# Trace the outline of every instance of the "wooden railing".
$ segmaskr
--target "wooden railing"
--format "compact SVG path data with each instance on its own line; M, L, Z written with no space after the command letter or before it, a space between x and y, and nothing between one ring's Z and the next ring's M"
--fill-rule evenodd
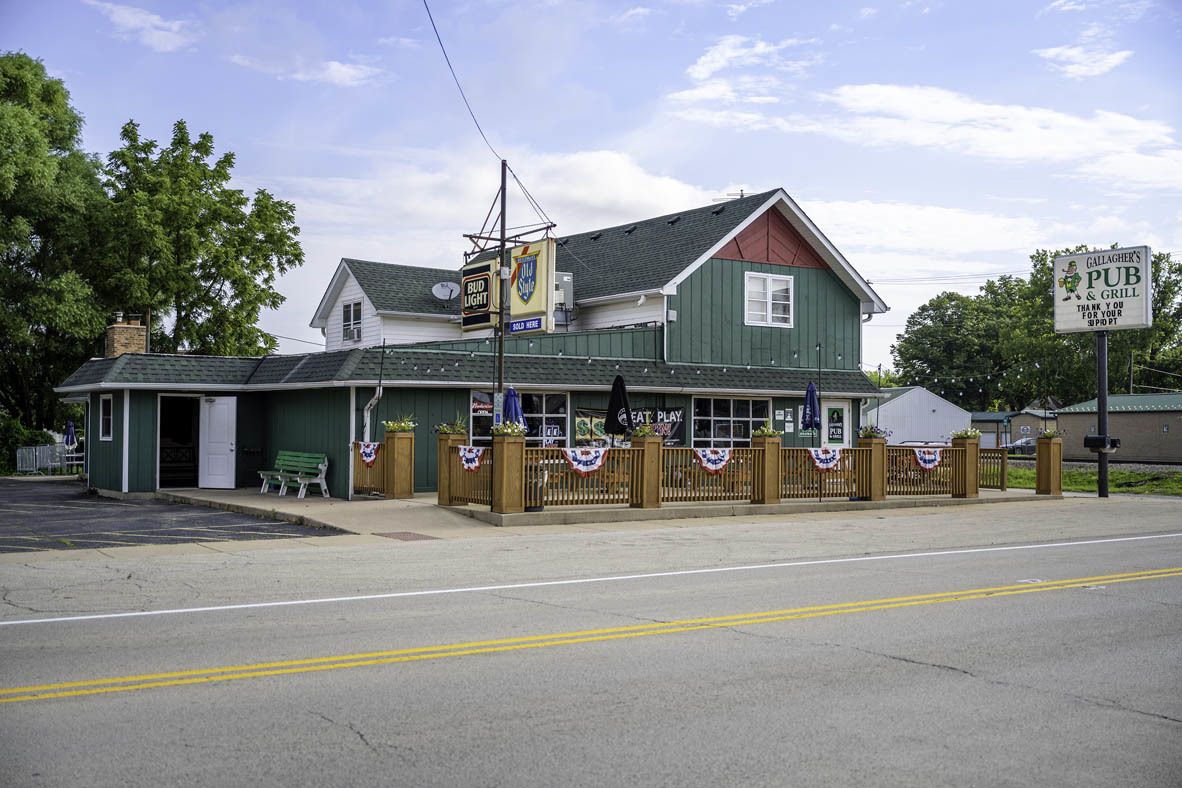
M526 448L525 452L524 483L524 501L527 509L551 505L629 504L631 500L634 479L639 469L639 450L627 448L613 448L608 452L603 466L591 475L583 476L572 470L559 448Z
M997 449L981 448L980 452L979 467L979 486L983 488L996 489L1003 491L1007 490L1008 462L1008 452L1004 449Z
M762 480L755 471L758 463L762 463L763 449L742 448L732 449L729 463L718 473L709 473L702 466L692 448L664 448L661 453L661 502L676 502L752 500L762 493Z
M375 462L368 467L361 458L361 443L355 443L353 462L353 488L355 492L384 495L386 491L386 480L385 465L386 453L384 444L378 444L376 448Z
M841 448L841 456L836 467L822 472L815 465L808 450L800 448L781 449L781 499L869 498L871 449Z
M452 500L459 505L466 503L488 505L492 504L492 471L495 458L491 448L486 448L481 465L476 471L467 471L462 468L458 448L453 447L449 456Z
M887 495L942 495L965 493L962 489L954 489L953 470L954 463L963 462L964 449L941 447L942 455L939 465L931 470L923 470L916 461L915 449L911 447L887 447ZM963 488L963 479L958 486Z

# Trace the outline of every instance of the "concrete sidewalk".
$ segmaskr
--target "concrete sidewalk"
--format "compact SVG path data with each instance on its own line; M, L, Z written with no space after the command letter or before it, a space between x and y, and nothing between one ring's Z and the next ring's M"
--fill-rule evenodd
M714 502L666 505L656 509L634 509L625 505L573 506L549 507L543 511L503 515L491 512L487 506L438 507L435 493L417 493L414 498L399 500L360 496L349 502L310 494L303 499L243 488L233 490L187 489L156 493L158 498L349 532L356 535L409 540L423 538L456 539L508 535L523 532L589 532L669 525L681 520L694 525L731 521L736 517L779 515L803 515L825 512L862 512L899 509L973 506L1017 502L1034 503L1061 499L1061 496L1035 495L1033 490L982 490L978 499L955 499L948 496L894 496L883 502L831 499L820 502L800 500L768 505L756 505L744 502Z

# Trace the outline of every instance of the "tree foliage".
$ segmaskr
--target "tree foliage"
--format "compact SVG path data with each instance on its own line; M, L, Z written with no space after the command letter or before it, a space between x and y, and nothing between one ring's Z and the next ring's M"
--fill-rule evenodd
M255 327L262 308L276 309L284 299L275 289L276 277L304 262L292 205L258 189L251 198L231 186L232 152L215 157L213 139L207 132L192 138L184 121L178 121L166 148L143 136L133 120L122 128L122 147L103 161L79 148L82 121L61 81L48 76L42 63L22 53L0 55L0 408L27 426L61 428L67 412L52 389L88 358L101 351L104 328L111 312L150 314L153 351L210 354L260 355L275 349L275 340Z
M1090 251L1086 245L1052 252L1041 248L1031 255L1031 274L1025 279L1006 275L987 282L974 297L948 292L938 295L912 314L892 350L902 381L922 385L969 410L1017 410L1036 400L1068 404L1096 397L1095 337L1091 333L1055 334L1053 328L1053 260L1055 256ZM1182 264L1159 252L1153 256L1153 328L1109 332L1109 393L1127 392L1130 357L1134 364L1134 392L1182 388L1182 378L1170 376L1182 373Z

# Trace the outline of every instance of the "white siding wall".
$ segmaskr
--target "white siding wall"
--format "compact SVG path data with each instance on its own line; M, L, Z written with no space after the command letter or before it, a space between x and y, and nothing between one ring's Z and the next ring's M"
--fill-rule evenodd
M919 441L935 443L948 443L952 432L970 426L971 414L934 394L923 389L916 389L882 404L877 410L872 406L865 409L866 423L875 423L892 432L887 442L893 445L909 441Z
M421 342L443 340L456 340L464 338L460 329L459 324L444 320L431 320L385 316L381 318L382 334L387 344L407 344ZM383 338L379 337L372 344L380 344Z
M580 306L577 311L577 318L571 324L570 331L583 331L653 322L665 323L665 300L663 296L650 296L646 298L645 304L638 306L634 298L626 301L592 306Z
M380 344L380 321L373 306L364 296L360 287L351 275L346 275L346 280L339 295L328 316L325 339L325 350L329 351ZM343 305L361 300L362 306L362 337L360 342L342 341L343 323Z

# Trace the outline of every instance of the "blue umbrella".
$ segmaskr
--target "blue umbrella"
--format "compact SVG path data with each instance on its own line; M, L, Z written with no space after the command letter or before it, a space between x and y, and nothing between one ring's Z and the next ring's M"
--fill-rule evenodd
M810 382L807 387L805 397L805 401L801 419L801 430L817 430L818 436L821 428L821 419L819 398L817 389L814 383Z
M518 423L526 427L526 423L521 404L519 394L511 387L505 391L504 408L504 419L506 423Z
M70 420L67 424L67 428L63 439L63 443L67 451L73 451L78 445L78 441L75 432L74 423Z

